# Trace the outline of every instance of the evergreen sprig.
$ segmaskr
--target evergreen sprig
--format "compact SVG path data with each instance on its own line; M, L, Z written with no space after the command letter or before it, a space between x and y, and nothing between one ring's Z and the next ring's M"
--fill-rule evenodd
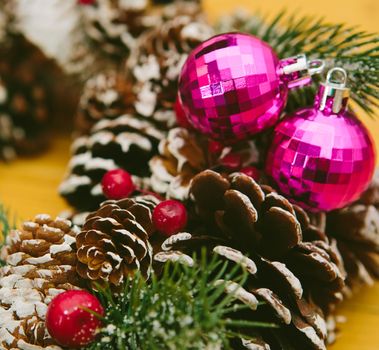
M2 203L0 203L0 249L2 248L10 231L10 230L15 226L10 223L9 216L9 210L6 209ZM0 258L0 266L4 266L4 260L3 262Z
M206 349L231 349L230 340L241 335L237 331L242 328L249 329L260 327L274 328L275 324L257 322L232 317L237 312L248 307L237 302L233 294L224 294L225 283L215 283L221 279L232 280L242 285L248 276L237 266L229 271L228 263L215 259L207 261L204 256L198 266L189 267L180 263L167 263L160 277L154 275L151 281L147 282L138 274L127 282L122 293L117 297L108 289L100 288L100 298L107 307L104 325L98 341L90 346L91 350L109 349L130 350L160 350L183 349L189 350Z
M345 24L331 24L322 19L310 16L292 15L283 10L272 19L262 16L252 16L242 13L222 20L218 27L221 32L230 31L241 31L250 33L259 37L270 44L281 58L291 57L304 52L308 57L314 59L318 58L326 60L327 69L336 66L344 68L348 74L349 80L348 84L351 89L351 97L360 107L370 115L374 115L375 107L379 107L379 35L368 33L356 27L349 26ZM287 111L306 106L313 102L316 87L315 83L313 86L303 89L298 93L292 93L288 102ZM320 77L315 77L315 82L320 79Z

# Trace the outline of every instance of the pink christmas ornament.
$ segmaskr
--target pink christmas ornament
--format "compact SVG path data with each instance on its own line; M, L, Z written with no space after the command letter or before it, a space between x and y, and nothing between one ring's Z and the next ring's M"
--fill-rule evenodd
M206 41L192 51L184 65L179 79L179 99L187 118L197 130L218 140L231 142L260 132L276 123L286 103L289 88L306 84L310 81L310 75L322 71L324 62L318 61L308 62L305 56L301 55L280 61L271 47L266 43L252 35L239 33L229 33L216 36Z
M373 142L367 130L353 113L347 111L348 95L349 91L346 87L347 74L342 68L335 68L328 72L327 82L321 85L314 106L297 111L294 115L285 117L283 121L276 127L274 139L267 159L266 170L276 183L280 191L302 207L314 211L329 211L343 207L358 199L362 193L368 186L373 175L375 164L375 151Z

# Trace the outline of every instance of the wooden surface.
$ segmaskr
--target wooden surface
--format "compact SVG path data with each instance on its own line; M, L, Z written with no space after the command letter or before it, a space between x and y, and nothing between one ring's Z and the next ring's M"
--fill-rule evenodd
M66 208L64 203L58 196L56 190L60 181L63 176L69 156L69 148L70 140L68 136L57 136L49 152L37 158L19 160L8 166L0 165L0 200L16 214L18 218L23 219L31 218L38 213L47 213L55 215ZM265 13L275 13L284 8L289 8L304 13L324 16L331 21L340 21L362 26L363 29L379 33L378 17L379 13L379 2L374 0L362 0L358 1L346 0L320 0L312 2L301 0L267 0L263 1L243 0L205 0L207 9L212 18L229 13L237 4L241 7L245 6L252 10L258 9ZM379 282L374 287L363 290L360 295L344 303L338 312L346 317L347 321L342 327L340 338L336 345L329 348L333 350L379 350L379 333L378 329L379 319ZM379 123L364 118L365 123L369 126L375 138L379 140Z

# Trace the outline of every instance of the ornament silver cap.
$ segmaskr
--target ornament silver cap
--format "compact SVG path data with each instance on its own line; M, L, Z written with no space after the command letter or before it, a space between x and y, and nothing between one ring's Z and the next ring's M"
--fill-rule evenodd
M331 113L337 114L342 110L346 108L350 89L346 87L348 77L346 71L342 68L336 67L328 71L326 81L320 85L320 89L316 100L316 104L319 110Z

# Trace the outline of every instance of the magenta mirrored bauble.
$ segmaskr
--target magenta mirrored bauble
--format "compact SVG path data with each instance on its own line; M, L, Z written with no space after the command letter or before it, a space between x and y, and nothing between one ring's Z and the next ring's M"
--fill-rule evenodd
M257 133L275 124L286 103L288 89L287 84L283 83L278 74L279 60L272 48L261 40L251 35L238 33L230 33L216 36L199 45L189 56L183 67L179 83L179 94L186 116L194 127L201 132L219 140L228 141L245 138L250 135Z
M373 175L375 164L375 152L372 140L367 130L355 116L345 110L336 114L331 111L326 113L315 107L301 110L297 112L292 116L287 117L276 127L274 139L267 160L266 170L276 183L279 190L297 204L312 211L328 211L343 207L358 199L361 194L368 186Z

